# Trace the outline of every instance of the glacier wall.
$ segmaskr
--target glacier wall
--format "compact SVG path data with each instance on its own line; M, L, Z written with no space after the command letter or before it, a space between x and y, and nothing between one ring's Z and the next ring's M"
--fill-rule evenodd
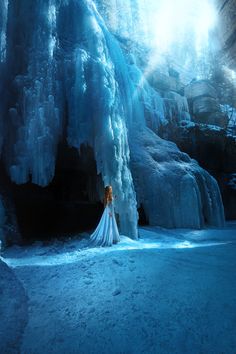
M88 145L93 148L97 166L97 173L101 174L104 185L111 184L116 195L115 208L119 215L121 233L137 238L137 203L143 205L150 223L170 227L201 227L206 223L213 225L223 225L224 216L220 193L217 185L213 178L185 154L181 153L173 143L165 142L157 136L159 127L167 122L168 116L165 102L143 77L135 62L135 58L124 56L118 41L111 34L92 0L35 0L33 4L27 0L9 0L8 8L5 7L5 20L0 23L1 31L6 31L5 51L2 68L4 86L1 90L3 98L0 108L2 130L2 157L8 174L14 183L21 184L30 181L41 186L47 186L54 177L58 143L66 138L68 145L79 149L83 145ZM182 96L172 93L166 99L176 102L177 111L188 113L186 102ZM100 1L100 5L109 7L109 2Z

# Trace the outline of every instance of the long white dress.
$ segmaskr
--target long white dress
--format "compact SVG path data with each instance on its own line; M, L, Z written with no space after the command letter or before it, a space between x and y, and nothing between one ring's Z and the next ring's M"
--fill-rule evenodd
M90 239L91 243L97 246L112 246L113 243L116 243L120 241L120 238L118 229L115 217L114 207L112 202L108 202L106 206L103 213L99 223L93 234L90 237Z

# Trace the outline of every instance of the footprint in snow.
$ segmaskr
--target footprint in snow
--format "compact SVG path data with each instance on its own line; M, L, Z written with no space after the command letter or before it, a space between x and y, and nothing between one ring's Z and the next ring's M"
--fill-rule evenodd
M89 266L92 266L97 263L94 261L90 261L88 262Z
M121 294L121 290L119 289L115 289L117 290L114 290L112 294L113 296L117 296L117 295Z
M116 264L120 266L124 266L123 265L122 261L116 259L112 259L112 261L115 265Z
M141 293L137 290L133 291L132 290L132 295L137 295Z
M88 312L90 313L94 313L95 311L95 307L91 307L93 308L90 308Z
M51 275L51 279L57 277L58 277L58 273L55 273Z
M129 267L129 270L133 272L134 271L136 270L136 267Z

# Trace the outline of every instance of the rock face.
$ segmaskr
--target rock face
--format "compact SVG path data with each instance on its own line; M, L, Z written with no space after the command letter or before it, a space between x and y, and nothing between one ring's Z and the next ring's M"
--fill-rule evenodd
M204 80L198 80L200 81L195 81L186 86L184 90L186 98L189 99L194 99L202 96L209 97L216 99L217 98L217 94L216 90L208 81Z
M181 150L189 154L193 158L197 160L201 166L210 172L217 180L221 190L225 211L226 219L236 219L236 187L235 182L236 160L236 138L227 134L225 130L220 128L201 124L194 124L184 127L177 127L173 129L169 139L173 140Z
M188 228L200 228L206 225L221 226L224 222L224 213L221 202L221 195L216 181L210 174L198 166L197 162L189 158L187 154L181 152L173 142L167 141L160 138L150 130L146 129L139 129L132 140L131 147L131 168L137 195L138 204L143 208L150 225L159 225L164 227L175 228L184 226Z
M169 90L172 91L179 92L183 89L183 85L179 79L179 77L175 77L162 72L159 70L154 71L149 79L150 84L157 90L162 93Z
M225 63L233 69L236 70L236 59L235 61L236 55L236 0L217 0L219 16L218 35L220 39L222 59Z
M11 188L11 184L8 179L4 172L3 166L1 164L0 183L0 239L2 243L2 247L5 247L7 245L21 242L21 235L19 230L18 223L16 215L14 200Z
M18 243L18 245L21 241L21 236L18 227L15 211L14 203L10 196L5 194L0 194L0 239L2 246L3 247L4 247L11 244Z
M226 115L221 112L220 105L217 96L217 92L215 88L211 85L209 81L205 80L195 81L186 86L185 90L185 94L188 99L190 111L193 115L194 122L200 123L216 125L223 128L227 126L228 119Z
M207 97L201 96L203 97L198 97L194 99L193 106L193 113L194 115L199 117L203 114L213 113L218 112L220 111L220 107L215 98Z

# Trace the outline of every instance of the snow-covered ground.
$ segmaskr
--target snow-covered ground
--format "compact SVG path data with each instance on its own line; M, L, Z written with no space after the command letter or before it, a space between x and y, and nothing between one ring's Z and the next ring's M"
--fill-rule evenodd
M140 228L140 241L134 241L124 236L118 245L107 248L88 248L88 238L72 238L66 241L55 241L45 244L39 242L27 247L11 247L4 252L2 260L11 268L19 283L23 284L20 296L18 287L9 287L9 280L0 279L2 288L1 294L0 349L1 353L39 354L43 353L114 354L137 354L141 353L170 354L236 354L236 223L230 223L223 229L189 230L169 230L151 227ZM27 306L27 313L11 305L19 295ZM7 335L5 318L9 318L15 313ZM22 315L21 322L21 337L19 333L19 319ZM14 322L17 333L17 339L14 330ZM13 345L9 342L10 335ZM4 292L3 286L9 293Z

